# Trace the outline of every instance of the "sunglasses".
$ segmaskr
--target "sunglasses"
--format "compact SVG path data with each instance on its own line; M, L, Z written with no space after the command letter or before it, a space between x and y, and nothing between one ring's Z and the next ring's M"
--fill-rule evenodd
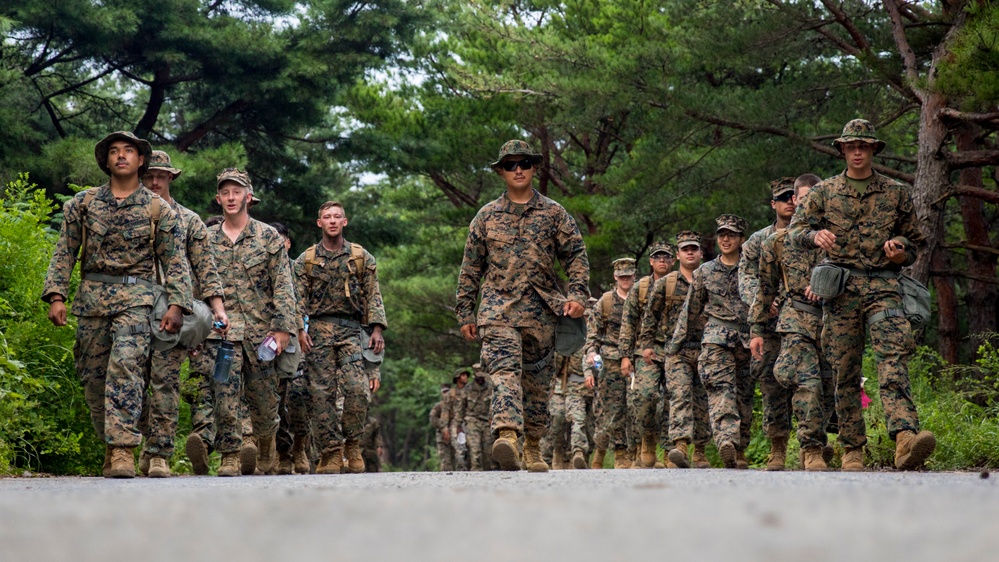
M533 160L529 159L524 159L516 161L505 161L500 163L500 167L501 167L506 171L513 171L519 166L523 170L529 170L533 168L534 164Z
M783 194L773 197L773 200L777 202L786 203L790 202L792 200L793 194L792 192L788 192Z

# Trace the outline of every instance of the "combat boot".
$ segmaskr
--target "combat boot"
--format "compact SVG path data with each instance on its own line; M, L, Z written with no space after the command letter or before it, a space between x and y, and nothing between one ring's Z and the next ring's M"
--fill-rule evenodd
M255 473L258 453L258 449L255 437L251 435L243 437L243 444L239 453L241 475L254 475Z
M771 450L767 460L766 471L781 471L785 470L786 458L786 453L788 442L788 436L774 437L771 441Z
M694 444L694 452L692 460L693 462L694 468L703 469L711 468L710 462L706 456L706 445Z
M309 441L309 436L295 436L294 443L291 453L295 472L299 474L309 474L311 468L308 455Z
M736 454L736 468L740 470L747 470L749 467L748 459L745 456L744 450L738 450Z
M727 441L720 444L718 448L719 455L720 455L723 462L724 468L731 469L735 469L737 466L737 452L735 446L732 442Z
M845 448L842 460L842 470L849 472L861 472L865 470L864 461L864 455L863 448L859 447L854 448Z
M104 462L102 468L102 475L105 479L110 477L111 463L111 457L112 447L109 445L105 445L105 453Z
M272 475L276 473L276 446L275 433L268 435L260 435L258 438L258 455L256 468L264 474Z
M221 463L217 473L218 477L235 477L241 475L240 458L240 453L233 452L229 453L224 453L222 456Z
M822 456L822 447L810 447L802 450L803 456L803 466L806 471L828 471L828 466Z
M278 452L277 473L279 475L291 475L294 471L294 466L291 454L290 452Z
M835 455L835 451L832 445L827 444L822 447L822 457L824 461L827 465L831 463Z
M346 473L363 473L365 469L365 464L361 453L360 440L358 439L347 439L345 445L345 455L347 460L346 467Z
M653 468L656 463L656 438L651 434L645 434L642 438L640 453L640 457L642 468Z
M171 472L167 460L163 457L155 456L151 456L149 460L149 466L147 476L151 478L166 478L171 476Z
M521 470L520 457L517 444L518 438L516 431L512 429L500 429L498 438L494 441L491 452L493 460L499 464L501 470L512 471Z
M524 454L526 467L529 472L547 472L549 468L548 464L543 459L540 450L540 443L537 438L525 437Z
M323 451L316 472L318 474L340 474L343 463L343 450L341 445L338 443L333 446Z
M111 453L111 464L109 474L109 478L135 478L135 462L132 448L128 447L113 447Z
M627 450L625 449L614 449L614 469L630 469L632 465L631 461L628 459Z
M151 455L143 449L140 455L138 466L139 472L144 476L148 476L150 468L150 461Z
M185 449L188 458L191 462L193 471L195 475L207 475L209 472L208 458L209 454L206 445L200 435L192 433L188 435L186 442Z
M676 466L676 467L685 469L690 467L690 463L688 459L688 454L689 442L683 438L675 442L675 446L668 453L668 460Z
M914 470L920 467L923 463L934 451L936 444L936 439L932 432L924 430L917 434L909 430L899 432L896 437L895 467L900 470Z
M552 463L551 470L563 470L567 468L564 452L560 451L554 451L552 457Z
M586 461L585 455L582 450L577 450L573 453L572 462L572 467L575 469L587 469L588 467Z
M592 469L602 469L606 455L606 449L599 449L599 448L595 450L590 467Z
M633 445L625 451L625 460L626 466L623 468L635 468L637 460L637 446Z

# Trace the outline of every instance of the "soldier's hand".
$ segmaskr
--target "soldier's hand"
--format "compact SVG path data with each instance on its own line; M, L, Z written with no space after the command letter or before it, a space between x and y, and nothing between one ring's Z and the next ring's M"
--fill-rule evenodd
M584 384L586 388L593 389L595 386L595 377L591 374L587 374L585 377Z
M630 375L633 370L631 359L626 357L621 360L621 371L622 375L626 376Z
M450 434L449 429L445 428L442 432L442 435L445 441L450 441Z
M762 360L763 354L764 341L762 337L757 336L753 338L750 343L750 348L753 358L758 360Z
M903 264L906 256L905 247L902 243L891 239L885 242L883 248L886 255L891 262L897 265Z
M372 333L369 339L369 346L375 354L379 354L384 350L385 344L382 332L382 326L376 325L373 329Z
M567 301L563 308L563 315L567 315L574 319L579 318L583 315L585 311L584 307L580 304L574 301Z
M223 328L213 328L213 332L214 331L223 335L224 336L228 334L229 328L229 321L226 313L223 307L218 308L220 309L213 311L214 321L223 325Z
M460 330L462 335L465 339L470 341L474 341L478 339L477 326L474 324L468 324L461 326Z
M779 308L776 301L773 301L769 309L769 317L772 318L778 317L777 316L779 312Z
M50 308L48 313L48 317L55 326L60 327L65 326L67 322L67 313L65 303L62 301L52 301L50 304Z
M653 360L654 349L649 348L642 350L642 356L646 363L651 363Z
M380 379L375 378L377 379L369 379L369 389L370 389L372 393L376 393L380 387Z
M276 354L280 355L287 347L290 340L290 335L288 332L278 331L273 331L268 333L268 335L273 336L278 346Z
M165 331L172 334L178 332L181 328L183 324L183 312L180 306L176 305L170 305L167 311L161 321L159 328L161 331Z
M822 299L811 291L810 285L808 286L807 286L805 290L805 294L806 298L812 302L816 302Z
M313 343L309 334L304 329L300 330L298 335L299 345L301 349L303 354L309 353L313 347Z
M818 247L828 251L832 250L835 246L836 236L830 231L826 229L815 232L813 239L813 243Z

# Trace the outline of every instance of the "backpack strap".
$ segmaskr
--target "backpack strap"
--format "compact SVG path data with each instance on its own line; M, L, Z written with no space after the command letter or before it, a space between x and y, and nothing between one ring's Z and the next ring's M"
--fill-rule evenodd
M311 272L314 264L316 264L316 245L314 244L307 248L305 252L305 260L304 264L305 272L307 276L311 276Z
M651 275L642 278L639 282L638 291L638 298L640 310L644 310L647 300L648 293L651 283L652 277Z
M88 208L96 193L97 187L88 189L85 193L84 198L80 206L80 217L82 232L82 243L79 252L80 269L82 276L84 266L86 262L86 251L88 232L86 217L88 213Z
M157 284L162 285L162 275L157 258L155 254L155 242L156 232L162 211L162 199L158 196L154 195L151 201L150 210L150 246L152 250L153 264Z
M612 291L609 291L603 294L600 300L601 312L605 323L609 320L612 311L613 303L613 298Z
M785 291L789 296L790 292L786 270L783 263L783 256L784 244L787 233L787 229L783 229L775 235L774 249L777 260L777 264L782 276Z

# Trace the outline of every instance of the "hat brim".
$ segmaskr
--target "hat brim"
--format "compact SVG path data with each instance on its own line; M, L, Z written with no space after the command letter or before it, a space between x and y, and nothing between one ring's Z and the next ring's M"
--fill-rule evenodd
M626 270L615 271L614 274L615 277L632 276L636 275L636 269L624 269Z
M172 179L176 179L182 174L182 170L170 167L164 166L148 166L146 171L157 170L162 170L172 174Z
M886 147L886 142L876 139L872 139L864 137L844 136L845 137L840 137L834 140L832 144L842 155L843 151L840 145L844 143L859 141L875 145L874 155L881 153Z
M792 193L795 191L794 187L786 187L774 193L773 193L772 197L776 198L777 197L786 193Z
M742 231L737 229L727 225L723 226L717 228L715 232L717 233L723 231L727 231L732 232L740 236L744 236L746 234Z
M505 158L513 156L522 156L531 158L533 163L535 166L540 165L543 161L543 157L541 154L529 153L524 153L520 154L509 154L504 156L500 159L490 164L490 167L494 169L498 168L503 160Z
M686 241L688 242L678 243L678 249L682 249L689 246L695 246L699 248L700 248L700 244L699 242L691 241Z
M111 172L110 168L107 164L107 156L109 145L116 140L122 140L134 145L138 148L141 156L143 156L143 164L139 169L139 175L142 176L148 168L148 163L152 155L152 151L151 144L144 139L139 139L130 137L120 131L111 133L95 145L95 157L100 168L106 175L111 176Z

